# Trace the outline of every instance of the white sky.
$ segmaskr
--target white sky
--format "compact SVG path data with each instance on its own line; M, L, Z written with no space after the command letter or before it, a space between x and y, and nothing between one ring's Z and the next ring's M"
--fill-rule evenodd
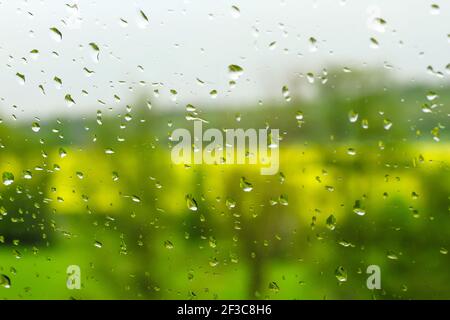
M450 7L449 1L405 0L345 0L245 0L241 1L197 0L186 1L168 0L161 1L87 0L30 0L26 1L0 0L0 105L2 117L8 119L14 114L19 119L52 115L93 115L100 109L123 107L132 103L137 94L147 94L157 106L183 108L186 103L217 105L244 103L256 103L260 100L282 99L281 88L301 73L312 72L319 75L323 67L332 63L342 66L363 68L367 65L382 69L385 61L394 67L390 73L407 81L413 79L447 82L450 76L444 68L450 63ZM228 84L229 78L227 68L231 63L244 67L244 72L231 92ZM387 21L385 32L380 32L372 22L377 15ZM100 60L95 63L90 42L96 43L100 48ZM56 26L63 34L63 41L56 41L49 30ZM444 78L440 79L426 71L428 65L445 74ZM69 108L64 101L65 94L70 94L77 103ZM317 38L317 51L311 52L309 37ZM169 89L177 89L178 95L176 103L170 99ZM370 47L370 37L376 38L380 44L378 50ZM64 82L62 88L57 89L53 80L56 75ZM26 75L26 84L20 84L16 72ZM29 55L32 49L39 49L39 57L35 60ZM434 2L440 6L439 14L433 14L431 6ZM208 93L215 88L219 96L213 101ZM145 26L140 9L149 17L149 23ZM79 10L71 10L65 5L77 3ZM233 13L233 4L241 10L238 18ZM153 97L153 90L159 88L160 98ZM86 77L85 67L96 72ZM127 27L120 24L120 17L128 22ZM121 97L120 103L114 100L114 93ZM197 77L206 83L202 86L198 84ZM38 88L42 84L45 89L46 95ZM273 49L269 48L271 42L277 42ZM104 101L106 105L98 104L97 99ZM84 95L80 92L84 89L90 94ZM53 51L58 52L59 58L54 57ZM151 83L162 83L158 87Z

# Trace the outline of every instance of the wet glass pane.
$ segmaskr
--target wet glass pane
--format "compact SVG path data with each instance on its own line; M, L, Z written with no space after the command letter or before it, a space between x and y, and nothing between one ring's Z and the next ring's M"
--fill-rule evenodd
M332 0L208 1L101 1L0 1L0 251L0 299L450 299L450 171L449 124L450 108L450 4L445 1Z

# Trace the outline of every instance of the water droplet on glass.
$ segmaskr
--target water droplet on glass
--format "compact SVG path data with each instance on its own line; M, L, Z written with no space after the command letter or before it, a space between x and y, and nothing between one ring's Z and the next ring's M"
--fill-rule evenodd
M74 105L75 103L75 102L71 95L70 94L66 94L65 96L65 100L68 107L70 107Z
M228 66L228 70L230 79L235 81L239 79L239 78L243 73L243 68L238 65L233 64Z
M430 101L432 101L438 98L438 97L437 93L433 91L429 91L426 96L426 98Z
M233 5L231 8L231 14L233 18L239 18L240 16L240 10L237 6Z
M318 47L317 49L317 41L314 37L310 37L309 40L309 49L312 53L313 52L317 51Z
M386 27L387 23L384 19L379 17L375 17L372 21L371 26L372 29L378 32L383 33L386 31Z
M40 127L39 123L35 122L33 122L31 127L32 131L36 133L40 131L41 127Z
M53 38L54 39L58 41L61 41L63 37L62 33L55 27L52 27L50 28L51 34Z
M187 194L185 197L187 208L192 211L196 211L198 210L198 206L196 201L191 194Z
M380 48L379 47L379 43L377 39L373 37L371 37L370 40L370 47L374 49Z
M347 154L352 156L356 155L356 150L353 148L348 148L347 150Z
M334 230L336 226L336 219L334 215L330 215L327 219L326 222L327 228L331 230Z
M227 198L225 203L227 208L230 210L236 207L236 201L234 199L228 198Z
M393 124L392 123L389 119L384 119L383 122L383 128L386 130L390 130L390 128L391 128Z
M361 203L361 201L360 200L356 200L354 205L353 208L353 212L360 216L364 216L366 213L366 211L362 208Z
M346 282L347 280L347 272L343 266L340 266L336 268L335 272L335 276L339 282Z
M245 177L241 177L240 181L240 185L241 189L245 192L249 192L253 190L253 185L251 183L247 181Z
M277 283L275 282L270 282L268 287L269 289L270 290L274 292L278 292L280 289Z
M164 246L166 249L170 249L169 250L174 248L174 246L172 242L168 240L164 241Z
M0 287L6 288L10 288L11 286L11 281L9 277L3 274L0 274Z
M14 181L14 175L10 172L3 172L2 177L3 184L6 186L11 185Z
M59 154L60 158L63 158L67 156L67 152L62 148L59 148Z
M211 90L209 94L211 95L209 96L213 99L216 99L218 95L218 94L217 90Z
M348 118L351 123L354 123L358 120L359 114L353 110L350 110L348 114Z
M25 75L20 73L16 73L17 79L18 77L19 84L24 85L26 81Z
M438 15L440 12L440 6L437 4L431 4L430 14L431 13L433 15Z
M99 61L100 49L98 45L96 43L92 42L90 43L89 44L89 45L93 51L93 55L92 56L94 61L97 62Z
M391 250L389 250L386 254L387 258L393 260L397 260L399 259L398 254Z
M94 247L98 248L102 248L103 244L102 243L98 241L94 241Z
M289 89L286 85L282 87L282 94L284 98L287 102L291 101L290 92L289 93Z
M139 15L138 26L141 28L146 28L149 24L149 19L145 12L142 10L139 11Z

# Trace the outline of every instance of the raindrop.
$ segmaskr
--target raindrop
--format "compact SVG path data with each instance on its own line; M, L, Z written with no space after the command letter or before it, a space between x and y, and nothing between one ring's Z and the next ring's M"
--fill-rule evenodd
M14 181L14 175L10 172L3 172L2 177L3 184L6 186L11 185Z
M96 43L92 42L90 43L89 44L89 45L93 51L94 52L93 55L93 59L96 63L97 62L99 61L100 49L98 45Z
M268 287L269 287L270 290L274 292L278 292L280 289L277 283L275 282L270 282Z
M70 94L66 94L65 96L65 100L68 107L70 107L74 105L75 103L75 102L71 95Z
M391 250L389 250L386 254L387 258L391 260L397 260L399 259L398 254Z
M348 118L351 123L354 123L358 120L359 114L353 110L350 110L348 114Z
M28 180L32 179L32 175L31 171L27 170L23 172L23 178Z
M249 192L253 190L253 185L251 183L247 181L245 177L241 177L240 181L240 185L241 189L245 192Z
M211 90L209 94L211 95L209 96L213 99L216 99L218 95L218 94L217 90Z
M102 243L98 241L94 241L94 247L98 248L102 248L103 244Z
M291 101L291 99L289 89L285 84L282 88L282 94L284 98L287 102Z
M62 87L62 81L59 77L55 76L53 79L56 84L56 88L59 89Z
M138 23L138 24L140 28L144 28L148 26L149 24L149 19L147 15L145 14L143 10L140 10L139 13L140 19Z
M281 195L280 196L278 200L281 205L288 206L288 199L287 195L283 194Z
M335 276L339 282L346 282L347 280L347 272L343 266L340 266L336 268L335 272Z
M11 286L11 282L9 277L3 274L0 274L0 287L6 288L10 288Z
M380 48L379 47L379 43L377 39L373 37L371 37L370 40L370 47L374 49Z
M437 93L433 91L429 91L426 95L427 100L432 101L438 98L438 97Z
M310 37L309 40L309 48L311 52L313 52L317 51L318 47L317 49L317 41L314 37Z
M40 127L39 123L35 122L33 122L31 127L32 131L36 133L40 131L41 127Z
M431 13L433 15L438 15L440 12L440 8L438 4L431 4L430 14Z
M356 200L354 205L353 208L353 212L360 216L364 216L366 213L366 211L362 208L361 203L361 201L360 200Z
M230 79L235 81L239 79L239 78L243 73L243 68L238 65L233 64L228 66L228 70Z
M331 214L327 219L326 222L327 228L331 230L334 230L336 226L336 220L335 216Z
M383 33L386 31L386 25L387 23L383 18L377 17L375 18L374 18L371 25L372 29L378 32Z
M32 59L36 60L39 56L39 51L38 49L34 49L30 51L30 55Z
M196 201L191 194L187 194L185 197L187 208L192 211L196 211L198 210L198 206Z
M137 195L132 195L131 198L133 202L140 203L141 201L140 197L136 196Z
M226 199L225 203L226 207L230 210L236 207L236 201L233 199L230 198Z
M392 126L392 122L388 119L384 119L383 122L383 128L386 130L390 130L390 129Z
M24 85L26 81L25 75L20 73L16 73L16 75L19 81L19 84Z
M58 41L61 41L63 37L62 33L55 27L51 27L53 28L50 28L51 33L54 39Z
M231 14L233 18L239 18L240 16L240 10L237 6L233 5L231 8Z
M315 82L314 75L314 74L310 72L306 74L307 80L310 84L313 84Z
M171 89L170 92L171 96L171 100L175 102L177 99L178 92L174 89Z
M59 155L62 159L63 158L67 156L67 152L62 148L59 148Z
M170 249L169 250L174 248L174 246L172 242L168 240L164 241L164 246L166 249Z

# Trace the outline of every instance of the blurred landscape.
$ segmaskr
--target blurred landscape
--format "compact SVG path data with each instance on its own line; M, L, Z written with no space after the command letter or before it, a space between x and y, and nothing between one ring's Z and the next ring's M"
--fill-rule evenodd
M316 75L314 85L289 83L278 91L286 100L242 105L196 106L196 115L209 122L203 126L213 128L279 128L282 136L280 143L280 174L273 176L261 176L256 165L173 165L170 159L170 133L177 128L192 129L193 123L187 120L188 110L164 108L150 96L136 96L134 103L90 116L73 118L52 116L25 123L3 119L0 125L0 172L4 180L0 190L0 275L10 278L10 289L0 282L0 298L53 299L417 299L450 299L450 242L450 155L448 127L450 92L448 85L398 81L377 70L331 68L322 78ZM66 289L66 268L70 265L81 266L82 290ZM380 265L382 290L369 290L366 286L368 265ZM253 186L251 192L245 192L240 185L242 176ZM314 95L304 95L313 87Z

